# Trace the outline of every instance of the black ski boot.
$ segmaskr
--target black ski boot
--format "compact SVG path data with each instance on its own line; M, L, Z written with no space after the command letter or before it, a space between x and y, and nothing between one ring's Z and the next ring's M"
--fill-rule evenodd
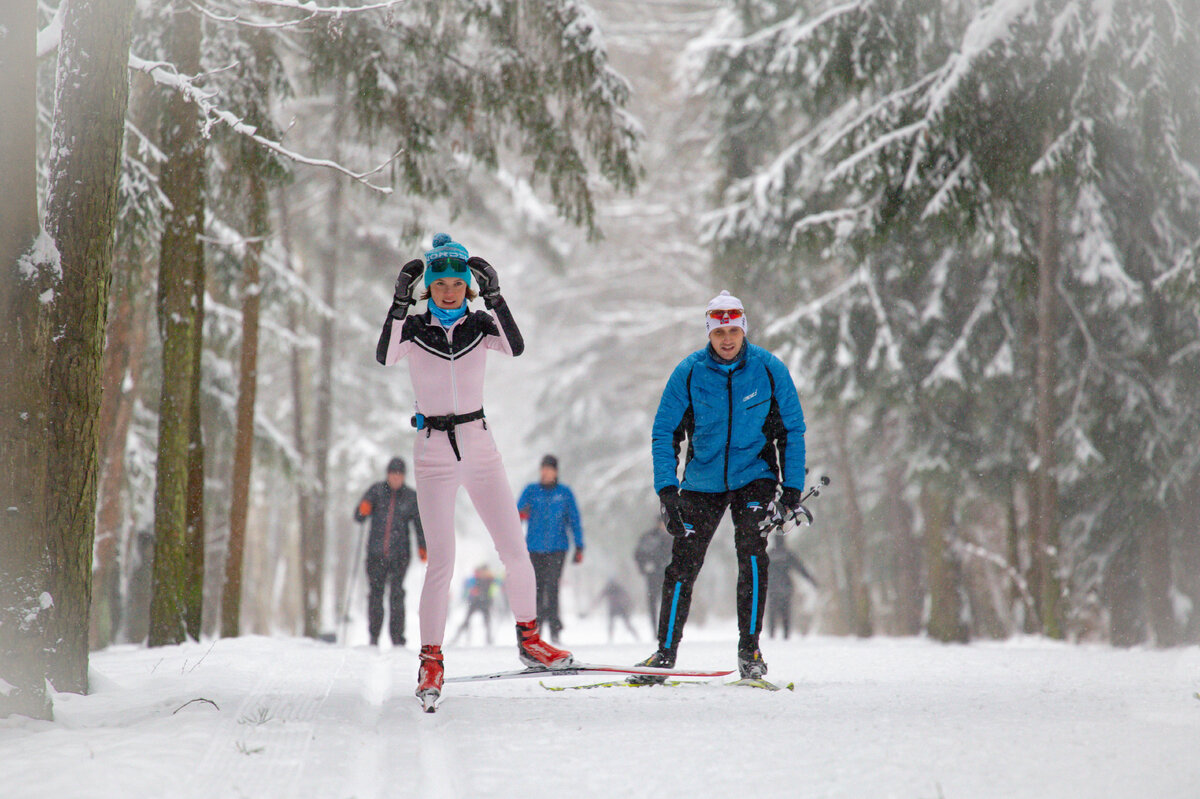
M744 679L762 680L769 670L759 650L755 648L751 650L738 650L738 665L740 677Z
M660 649L644 660L634 665L661 668L673 668L675 664L675 654L665 652ZM661 684L666 681L666 676L653 674L635 674L626 678L627 683L633 685L650 685Z

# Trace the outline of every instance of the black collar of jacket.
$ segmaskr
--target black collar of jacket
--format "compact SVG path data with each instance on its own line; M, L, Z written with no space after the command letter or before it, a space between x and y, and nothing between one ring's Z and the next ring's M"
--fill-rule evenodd
M401 340L411 340L423 349L439 357L449 360L456 359L479 346L486 335L499 335L499 331L492 316L485 311L469 311L458 324L453 327L451 335L447 336L446 329L433 320L432 313L427 309L424 313L409 316L404 323Z
M740 370L746 366L749 342L743 341L742 347L732 360L727 361L719 357L716 353L711 343L707 346L706 351L707 358L705 363L712 369L723 372L727 371L731 372Z

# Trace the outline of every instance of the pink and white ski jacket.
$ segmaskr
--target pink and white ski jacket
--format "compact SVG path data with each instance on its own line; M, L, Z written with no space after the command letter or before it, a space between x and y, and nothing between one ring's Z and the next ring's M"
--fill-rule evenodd
M496 350L515 357L524 351L523 339L503 298L496 300L491 311L469 311L447 329L428 311L405 318L402 326L394 326L390 316L385 324L384 335L388 343L383 363L391 366L407 356L411 358L410 371L418 412L428 416L469 413L481 409L487 350Z

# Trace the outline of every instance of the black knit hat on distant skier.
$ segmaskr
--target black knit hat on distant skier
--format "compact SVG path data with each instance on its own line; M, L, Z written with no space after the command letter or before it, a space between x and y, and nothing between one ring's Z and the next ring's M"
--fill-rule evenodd
M397 456L392 458L389 462L387 468L387 473L393 473L406 474L406 464L402 457Z

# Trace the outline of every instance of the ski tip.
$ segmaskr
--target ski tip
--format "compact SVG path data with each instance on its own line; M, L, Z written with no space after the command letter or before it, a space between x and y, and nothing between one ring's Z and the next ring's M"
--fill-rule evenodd
M435 713L440 700L440 693L433 691L427 692L418 694L416 698L422 704L422 710L426 713Z

